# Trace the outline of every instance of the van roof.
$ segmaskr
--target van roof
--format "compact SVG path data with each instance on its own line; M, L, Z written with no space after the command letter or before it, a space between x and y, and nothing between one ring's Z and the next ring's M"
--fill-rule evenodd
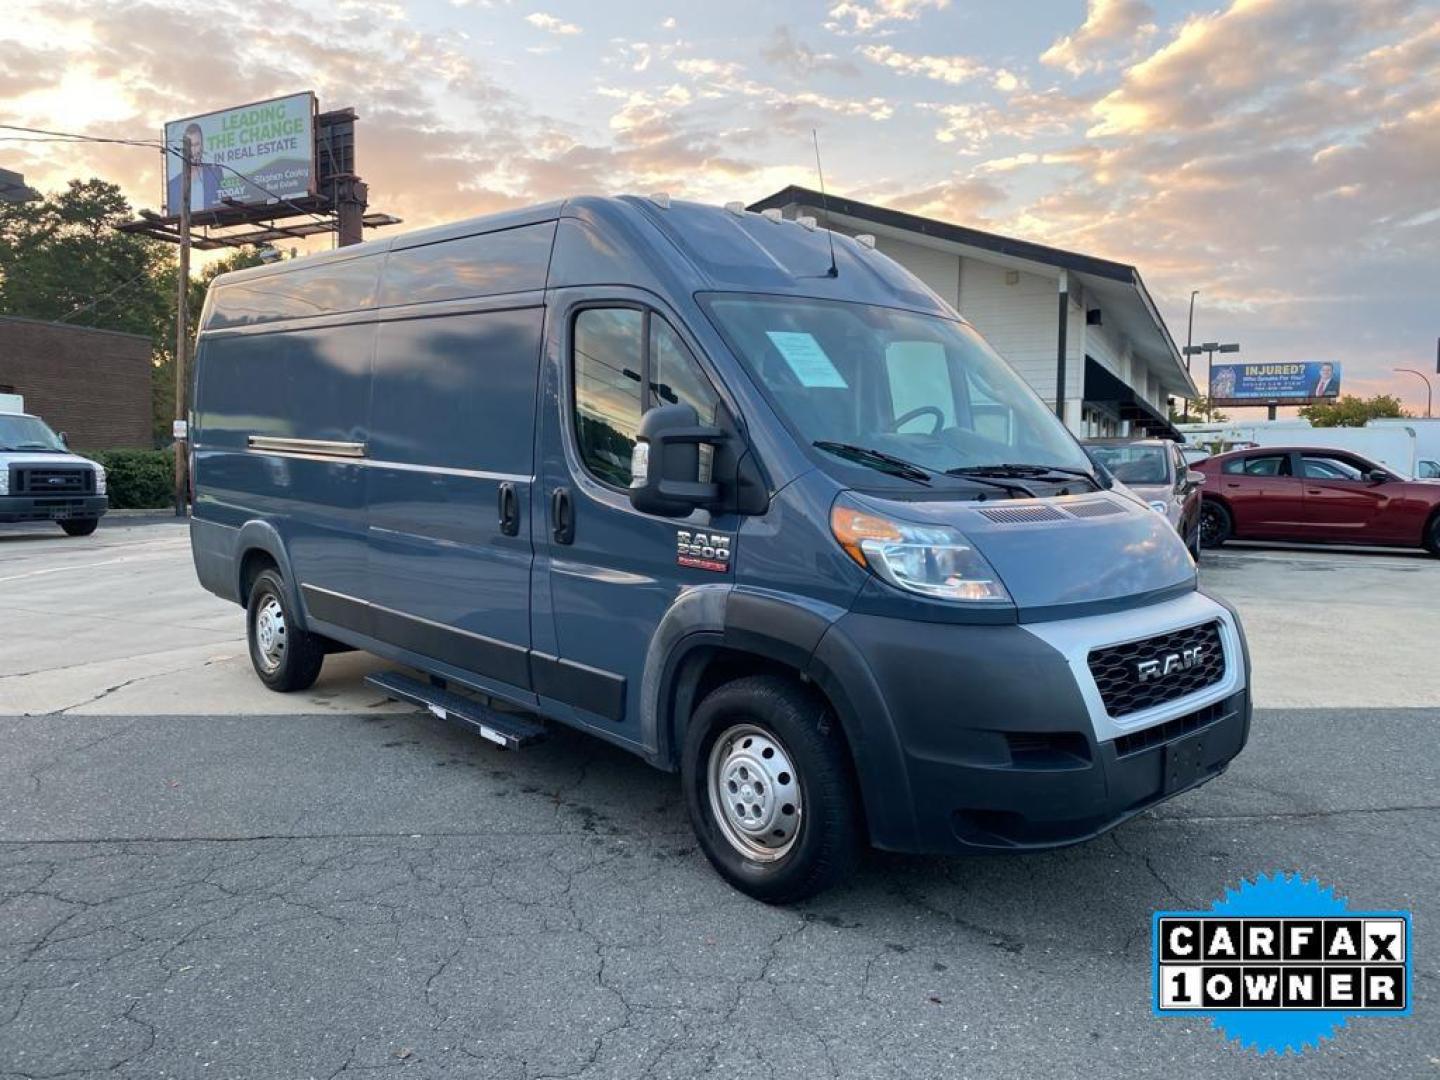
M910 308L955 317L948 304L890 258L844 234L831 233L812 220L795 221L740 209L662 198L582 196L418 230L304 258L227 273L215 279L218 287L447 241L563 219L575 219L604 239L603 268L596 259L564 261L557 253L550 266L548 287L621 282L637 283L654 278L686 290L745 291L811 296ZM836 275L830 275L832 239Z

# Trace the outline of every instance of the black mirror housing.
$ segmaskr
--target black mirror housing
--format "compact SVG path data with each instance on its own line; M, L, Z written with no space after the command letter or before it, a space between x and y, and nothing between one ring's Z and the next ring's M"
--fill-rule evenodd
M1366 472L1365 477L1369 482L1378 484L1388 482L1391 478L1390 474L1384 470L1380 469L1372 469Z
M715 427L701 427L693 406L676 404L652 408L642 417L632 458L632 479L629 495L632 506L641 512L668 517L688 516L694 509L714 506L721 501L720 484L700 481L700 444L718 445L728 437L724 431Z

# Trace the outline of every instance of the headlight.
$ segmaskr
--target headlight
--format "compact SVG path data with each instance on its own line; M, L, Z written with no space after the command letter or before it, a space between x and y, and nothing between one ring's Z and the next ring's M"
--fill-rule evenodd
M105 469L97 464L95 467L95 493L99 495L104 495L108 493L107 488L107 474Z
M1009 602L1009 593L989 563L957 530L942 526L925 526L895 520L854 507L841 500L831 512L832 534L851 558L899 589L941 600L968 602Z
M1157 500L1148 502L1148 505L1151 510L1163 516L1168 515L1168 505L1165 501Z
M10 473L8 467L0 466L0 495L9 495Z

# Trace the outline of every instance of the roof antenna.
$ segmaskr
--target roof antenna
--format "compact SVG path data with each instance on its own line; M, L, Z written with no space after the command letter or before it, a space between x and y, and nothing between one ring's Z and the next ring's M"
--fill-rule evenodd
M825 217L825 226L829 240L830 264L826 277L834 278L838 277L838 267L836 262L834 242L828 206L828 198L826 194L817 133L816 129L812 128L812 139L814 146L817 165L817 174L819 179L822 207Z

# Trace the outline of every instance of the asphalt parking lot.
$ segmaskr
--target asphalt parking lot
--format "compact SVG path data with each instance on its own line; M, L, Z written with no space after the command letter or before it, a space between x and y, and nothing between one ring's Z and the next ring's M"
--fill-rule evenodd
M1440 663L1440 561L1419 555L1231 546L1203 557L1203 585L1237 603L1251 638L1258 712L1250 746L1225 776L1086 845L1042 856L936 860L874 855L854 884L794 909L769 909L727 889L694 846L673 779L597 742L562 731L534 749L511 755L380 698L360 680L377 662L356 653L332 658L312 691L283 697L263 690L248 669L239 612L196 585L183 526L116 517L86 541L27 526L0 536L0 1077L340 1077L378 1068L423 1077L1262 1077L1440 1076L1439 966L1426 929L1440 918ZM1413 909L1417 926L1413 1017L1360 1020L1300 1058L1258 1058L1201 1024L1150 1015L1149 923L1155 909L1207 907L1243 877L1280 869L1317 876L1356 907Z

